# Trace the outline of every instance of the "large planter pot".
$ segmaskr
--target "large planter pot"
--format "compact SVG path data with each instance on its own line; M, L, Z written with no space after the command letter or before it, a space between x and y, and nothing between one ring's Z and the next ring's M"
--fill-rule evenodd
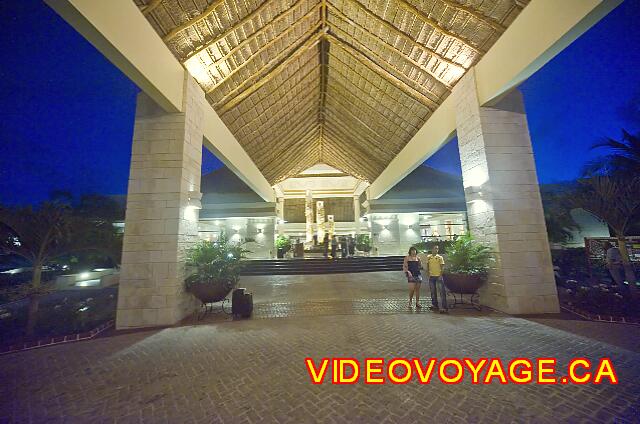
M484 282L483 276L475 274L444 273L444 284L450 292L461 294L475 294Z
M277 248L277 258L280 259L284 258L285 253L285 249L283 248Z
M204 304L209 303L219 302L225 299L233 288L234 285L232 281L226 280L211 280L213 281L202 282L193 284L188 290L199 300Z

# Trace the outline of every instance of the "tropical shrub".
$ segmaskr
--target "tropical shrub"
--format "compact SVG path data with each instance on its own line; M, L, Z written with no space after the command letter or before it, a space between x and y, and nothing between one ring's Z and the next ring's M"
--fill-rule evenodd
M187 252L186 265L192 268L193 272L184 282L188 292L194 285L219 281L228 282L234 286L238 279L243 266L242 260L248 252L240 245L231 244L223 233L217 242L204 240L199 242Z
M448 248L447 255L447 263L446 268L447 272L455 274L462 274L483 275L487 274L493 259L489 248L476 241L469 233L458 237Z
M291 241L289 237L284 235L279 235L276 239L276 246L278 249L282 249L283 252L286 253L290 250L292 245Z
M358 234L356 237L356 249L360 251L369 252L371 249L371 242L369 234Z

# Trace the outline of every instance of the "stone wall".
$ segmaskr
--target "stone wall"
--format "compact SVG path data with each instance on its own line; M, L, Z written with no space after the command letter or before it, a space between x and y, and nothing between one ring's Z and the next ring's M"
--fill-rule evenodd
M497 262L481 294L481 302L505 312L522 314L533 313L558 312L559 307L534 159L521 92L513 91L493 107L481 107L478 102L473 68L456 86L453 93L456 103L458 141L470 230L480 241L492 247Z
M118 329L171 325L177 322L193 310L194 304L192 297L184 292L184 250L194 243L198 236L198 210L191 206L195 198L199 198L202 150L204 93L194 80L187 76L185 85L183 113L166 113L144 93L138 95L134 132L125 224L125 228L116 325Z

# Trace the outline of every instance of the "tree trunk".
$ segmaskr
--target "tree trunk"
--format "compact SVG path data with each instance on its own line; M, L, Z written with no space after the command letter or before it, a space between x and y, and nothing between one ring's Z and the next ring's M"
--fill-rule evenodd
M33 336L37 322L40 299L40 295L39 291L41 283L42 265L36 262L33 267L33 275L31 284L33 292L29 297L29 301L27 321L26 332L26 336L29 337Z
M633 266L629 258L628 249L627 251L625 236L617 236L619 250L622 257L623 266L625 273L625 280L629 283L630 289L633 294L636 290L636 278Z

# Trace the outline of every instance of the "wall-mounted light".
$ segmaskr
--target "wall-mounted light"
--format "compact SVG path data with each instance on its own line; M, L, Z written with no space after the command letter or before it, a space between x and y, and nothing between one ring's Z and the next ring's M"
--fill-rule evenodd
M189 191L188 194L188 202L187 207L195 209L202 209L202 202L201 204L202 193L198 191Z

